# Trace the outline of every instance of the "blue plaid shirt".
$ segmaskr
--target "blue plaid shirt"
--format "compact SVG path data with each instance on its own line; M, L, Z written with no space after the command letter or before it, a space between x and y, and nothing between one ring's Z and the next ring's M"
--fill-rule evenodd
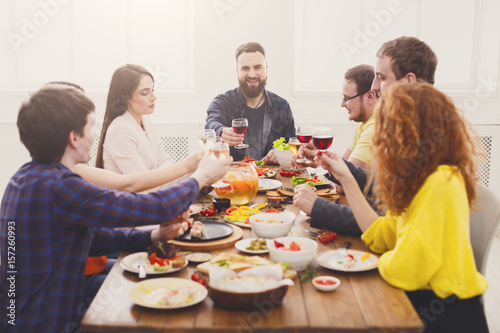
M100 255L122 250L142 250L151 243L150 232L131 230L115 230L111 228L162 223L171 219L187 209L196 200L199 188L197 180L190 178L166 190L146 195L113 191L91 185L56 161L50 165L31 162L21 167L11 179L3 197L0 214L0 248L1 252L0 289L1 311L0 332L71 332L79 323L87 305L84 299L84 267L88 255ZM10 310L6 308L15 298L15 326L8 324Z
M295 128L293 115L289 103L284 99L269 91L265 90L266 98L268 107L265 112L264 116L263 137L263 147L262 151L266 154L273 148L272 142L284 136L287 143L289 138L295 136ZM240 87L222 94L216 96L208 107L205 128L214 130L219 137L224 127L232 127L232 120L236 118L245 118L246 101ZM246 150L230 147L231 155L235 161L239 161L245 157ZM265 156L250 156L253 158L260 159ZM244 136L250 136L253 134L247 131Z

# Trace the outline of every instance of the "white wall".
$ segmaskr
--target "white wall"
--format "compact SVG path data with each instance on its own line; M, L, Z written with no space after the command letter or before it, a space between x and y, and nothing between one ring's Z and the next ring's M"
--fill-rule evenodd
M80 83L97 105L97 118L102 120L107 89L112 72L122 63L136 63L149 68L156 77L158 101L154 119L164 132L181 128L194 128L203 127L206 107L214 96L237 86L234 53L237 46L248 41L258 41L265 47L269 66L268 88L290 101L297 122L326 123L336 130L334 149L343 151L351 138L353 125L347 122L346 111L340 107L340 88L345 70L359 63L374 64L375 52L383 42L404 35L418 36L432 46L439 58L436 86L450 94L479 132L485 131L494 138L494 152L497 145L500 123L500 99L498 92L500 33L500 2L493 0L464 0L459 3L450 0L250 0L84 0L0 0L0 148L0 195L4 190L9 178L22 163L29 160L26 150L19 142L15 122L20 104L46 81L65 80ZM497 170L499 153L492 159L492 168ZM492 183L500 184L495 175Z

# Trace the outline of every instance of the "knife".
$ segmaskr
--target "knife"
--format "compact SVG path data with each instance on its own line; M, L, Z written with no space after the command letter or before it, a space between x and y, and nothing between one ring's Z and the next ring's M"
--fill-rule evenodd
M307 232L308 233L312 236L317 237L319 236L319 233L311 231L305 228L301 227L297 225L294 225L297 227L302 230Z

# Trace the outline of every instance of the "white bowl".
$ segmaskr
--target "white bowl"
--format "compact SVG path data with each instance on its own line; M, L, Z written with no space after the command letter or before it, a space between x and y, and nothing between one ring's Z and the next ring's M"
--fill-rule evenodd
M280 213L263 213L252 215L249 219L252 231L259 237L264 238L273 238L285 236L290 232L293 222L295 218L295 214L291 213L284 212ZM284 221L284 223L274 224L269 224L262 222L256 222L259 221L269 221L271 220L280 221Z
M301 249L300 251L288 251L278 250L273 242L269 242L268 246L270 258L275 262L280 262L289 264L291 269L299 271L306 269L313 260L316 254L318 243L314 240L304 237L282 237L274 239L278 242L283 244L288 248L293 241L300 245Z
M291 169L292 167L291 160L293 156L294 155L292 151L288 150L282 150L274 148L275 154L277 158L278 162L282 168L287 169Z
M328 292L332 291L336 289L340 286L341 283L339 279L331 276L318 276L313 279L312 282L315 288L321 291ZM320 280L327 280L332 281L335 283L333 284L321 284L317 282Z

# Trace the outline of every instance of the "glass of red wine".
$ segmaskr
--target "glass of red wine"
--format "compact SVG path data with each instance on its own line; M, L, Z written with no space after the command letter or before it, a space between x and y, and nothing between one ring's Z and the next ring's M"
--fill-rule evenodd
M238 134L242 134L246 132L248 127L248 120L245 118L237 118L232 120L232 127L234 131ZM248 144L241 143L241 144L235 146L235 148L240 149L249 148Z
M298 140L303 144L301 145L306 145L311 141L313 132L313 126L309 124L299 124L297 127L296 132L296 136ZM306 164L313 162L304 157L305 158L297 159L295 163Z
M331 128L323 127L317 127L315 128L314 129L312 139L315 146L321 153L325 152L331 145L333 141L333 132Z

